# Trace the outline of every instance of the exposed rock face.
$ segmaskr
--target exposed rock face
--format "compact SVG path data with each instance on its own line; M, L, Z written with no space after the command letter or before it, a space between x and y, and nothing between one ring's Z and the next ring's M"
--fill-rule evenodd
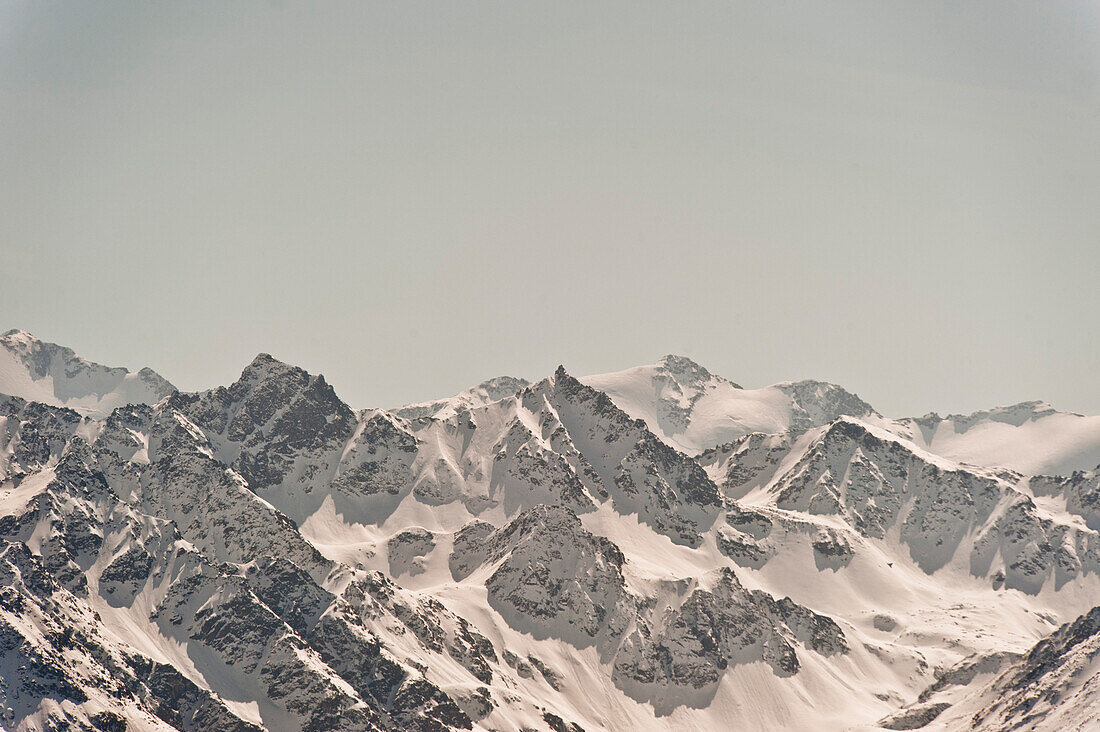
M720 552L731 559L740 566L758 568L764 564L772 553L771 549L751 534L729 526L720 526L716 533L716 545Z
M1082 517L1090 529L1100 532L1100 469L1088 471L1078 471L1067 477L1055 476L1035 476L1030 479L1029 484L1036 496L1044 496L1062 495L1066 500L1067 510Z
M194 423L211 442L219 459L230 464L258 494L277 489L288 495L311 492L316 480L333 477L341 451L355 431L356 415L338 398L322 376L311 376L301 369L284 364L265 354L260 354L243 372L240 379L227 389L221 388L198 395L179 395L169 404Z
M668 356L650 376L658 429L563 370L535 384L505 378L480 385L475 396L426 411L351 410L320 377L261 354L230 387L119 406L106 416L0 395L0 726L5 729L378 730L665 728L712 721L710 702L743 711L746 729L795 728L845 694L858 701L860 719L831 718L826 728L875 723L889 729L1075 725L1100 707L1093 678L1099 625L1091 612L1017 658L1061 619L1051 607L1086 597L1100 567L1100 484L1095 471L1046 478L963 465L936 457L882 427L870 407L850 393L818 382L778 385L762 396L783 407L789 426L777 434L750 434L691 458L666 431L697 428L715 394L745 391L686 359ZM1006 617L1017 628L1007 644L987 631Z
M151 369L145 368L133 373L124 368L108 367L79 358L71 349L42 341L22 330L11 330L0 336L0 394L15 396L53 406L65 406L94 417L104 417L114 409L132 403L153 404L176 391L170 383Z
M915 705L905 710L880 721L879 726L886 729L897 730L911 730L925 727L951 705L941 702Z
M881 721L879 725L891 729L915 729L922 728L992 730L1022 729L1046 731L1065 730L1086 730L1095 726L1097 702L1100 694L1095 667L1100 651L1100 608L1095 608L1074 621L1063 625L1023 654L1004 652L969 658L951 668L937 674L937 681L923 692L915 703Z
M479 684L490 678L496 655L490 642L436 602L406 595L383 578L366 576L325 560L286 517L254 494L241 476L213 457L214 447L202 430L171 405L116 411L93 446L75 434L83 422L66 411L7 400L6 437L15 446L33 444L33 450L11 450L4 475L19 475L23 493L6 493L0 525L7 588L0 623L10 629L6 646L31 660L20 686L3 687L7 724L31 716L48 725L141 724L148 728L253 730L262 726L239 716L182 670L120 645L116 639L97 638L97 602L121 611L151 606L150 631L175 644L204 649L203 673L228 673L260 696L263 728L298 726L305 730L468 729L472 723L456 702L384 642L372 627L401 627L417 638L417 665L435 654ZM72 705L60 707L11 702L46 698L67 698ZM88 656L85 673L71 667L73 646ZM58 643L52 636L74 632L81 634ZM332 589L322 584L343 576Z
M807 380L777 384L776 388L788 395L793 400L789 430L803 430L827 424L845 416L859 418L877 414L871 406L857 396L836 385L824 382Z
M799 644L827 656L848 651L844 634L836 623L786 599L778 601L763 592L745 590L730 569L721 570L710 589L698 588L672 599L671 615L628 588L623 572L625 559L617 546L584 530L579 519L563 507L538 506L475 543L467 537L482 531L477 523L462 529L467 538L457 543L452 565L467 568L476 561L497 568L486 582L490 602L510 624L528 633L565 639L581 648L595 643L606 657L614 657L614 681L629 693L646 698L646 688L686 687L698 689L718 683L728 665L763 660L785 677L797 673L799 665L795 646ZM533 676L529 667L521 658L504 657L522 675ZM545 677L548 672L529 658Z
M1075 621L1065 625L1039 643L991 683L988 706L976 713L971 721L973 728L984 730L1039 727L1068 729L1090 718L1095 721L1096 704L1100 690L1094 668L1094 661L1100 653L1100 608L1096 608Z
M390 539L387 543L388 556L391 575L395 577L405 574L420 574L424 572L424 567L421 559L435 548L435 541L431 532L418 528L404 530Z
M1009 652L999 652L990 654L970 657L950 668L936 673L937 681L922 691L917 701L922 704L927 702L939 692L957 686L965 686L971 683L980 675L998 673L1009 664L1013 663L1019 659L1020 654Z
M489 551L487 540L496 533L496 528L491 524L482 521L474 520L463 527L454 535L452 552L450 556L449 566L453 577L460 582L485 561Z
M363 415L358 432L343 456L331 486L339 493L358 498L380 497L384 500L402 496L415 481L412 465L418 449L418 441L398 420L380 410Z
M5 542L0 556L0 663L6 669L18 669L17 673L0 676L0 724L12 727L29 717L37 717L50 726L92 729L126 729L127 719L149 729L179 729L187 732L210 729L252 732L262 729L235 716L215 693L201 689L172 667L155 662L135 652L124 652L100 632L98 620L82 601L53 580L39 558L22 543Z
M618 511L625 514L636 513L640 519L677 543L693 546L699 544L699 531L708 528L724 504L717 488L697 463L662 442L639 420L632 420L604 394L582 384L559 367L554 379L531 387L522 394L523 404L533 407L542 402L553 409L559 429L564 429L586 464L602 479L602 490L596 490L599 496L610 493Z
M969 569L975 576L997 578L999 586L1035 594L1052 577L1056 587L1100 567L1100 535L1060 516L1045 513L1021 485L1022 477L1005 471L992 471L949 464L917 450L895 436L845 417L825 428L796 440L791 435L754 435L699 457L712 473L726 476L723 489L727 496L740 496L755 488L765 487L774 498L774 506L792 516L838 518L865 539L882 539L894 529L920 568L930 574L950 563L966 539L974 538L969 551ZM1037 496L1065 495L1068 510L1089 520L1096 480L1090 472L1065 479L1031 478L1031 488ZM836 569L849 563L857 548L834 529L826 528L813 541L818 569ZM718 546L737 561L759 562L767 553L765 548L755 548L741 536L727 534ZM993 566L994 559L1004 565L999 570Z
M783 458L791 451L794 445L794 436L787 433L773 435L761 433L752 433L730 443L710 449L700 454L697 459L715 478L725 496L732 498L741 498L750 486L767 482L774 474Z
M637 515L639 520L681 545L698 546L702 533L712 525L725 504L716 486L696 462L659 440L640 420L632 420L605 395L586 386L559 368L554 376L526 388L517 395L469 412L461 412L446 420L434 420L415 429L417 440L439 446L438 451L422 451L414 467L417 473L414 493L421 501L435 506L460 501L474 515L501 509L509 515L543 504L557 504L583 515L610 501L618 513Z
M512 624L535 635L560 637L582 647L600 639L614 639L622 633L634 612L635 600L626 590L622 573L624 558L621 551L608 540L585 531L576 515L561 506L537 506L486 538L483 544L483 562L499 564L486 583L490 603Z
M730 569L720 571L712 587L695 589L664 621L641 622L624 642L615 662L616 680L635 693L646 685L679 685L699 689L717 684L728 665L763 660L780 676L790 676L798 672L800 666L795 646L800 643L818 653L828 655L848 652L848 647L843 633L835 622L796 604L787 598L778 602L763 592L746 590Z
M813 541L812 545L816 565L820 569L826 568L835 569L848 565L852 561L853 549L847 539L839 532L829 529L823 529L818 532Z

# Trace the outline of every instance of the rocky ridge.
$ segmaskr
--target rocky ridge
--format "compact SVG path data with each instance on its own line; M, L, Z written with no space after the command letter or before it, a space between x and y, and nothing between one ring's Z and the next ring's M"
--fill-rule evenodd
M1092 709L1089 596L1097 577L1096 472L1044 477L947 461L899 434L858 397L817 382L779 385L765 395L789 406L779 432L749 433L693 456L666 433L680 413L690 424L709 388L745 391L685 359L664 359L657 402L680 390L656 424L630 412L638 406L561 369L537 383L513 382L431 413L352 409L318 376L261 354L227 387L116 407L105 418L10 396L0 398L0 604L0 709L5 727L115 729L594 729L710 727L736 713L748 728L801 728L811 715L828 729L862 723L894 729L968 723L994 728L1017 720L1074 719L1061 699ZM993 694L1010 701L976 717L969 696Z

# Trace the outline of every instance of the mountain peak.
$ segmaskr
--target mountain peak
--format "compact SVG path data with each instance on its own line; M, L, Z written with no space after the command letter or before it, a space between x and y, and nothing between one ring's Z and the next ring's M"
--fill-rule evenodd
M265 352L261 352L256 355L249 365L249 368L265 368L278 365L288 365L283 362L275 358L270 354Z
M670 378L684 388L702 388L719 383L727 384L737 389L742 389L740 385L713 373L703 366L689 357L673 354L668 354L661 358L654 366L658 375Z
M393 414L408 419L416 419L432 417L439 418L446 418L461 409L471 409L501 400L514 395L529 386L530 382L524 378L504 375L488 379L451 397L425 402L407 404L392 410Z
M311 380L310 374L303 369L283 362L266 353L259 353L245 368L236 382L229 386L229 393L235 399L243 399L244 395L258 389L285 395L297 392L307 387Z
M725 729L732 709L745 729L835 729L915 726L939 712L968 729L981 705L993 709L978 729L1005 729L1049 699L1085 724L1096 717L1100 696L1078 697L1100 647L1100 610L1057 633L1030 655L1018 656L1028 642L1086 609L1100 569L1096 475L1036 478L964 465L920 446L921 431L872 413L864 401L833 384L808 380L742 390L682 355L599 377L576 378L560 365L533 387L514 377L497 376L441 402L405 407L428 411L413 423L384 410L352 411L321 377L260 352L232 385L116 411L95 424L68 410L10 399L0 404L0 668L19 670L0 692L0 728L122 729L133 720L231 730L332 729ZM77 384L112 374L17 331L0 343L0 379L19 372L39 387ZM970 431L1018 454L1024 442L1053 441L1045 430L984 423ZM46 352L46 377L34 383L16 351ZM1050 405L1032 402L992 411L1003 417L1043 413ZM131 386L156 381L155 372L119 370ZM986 661L991 653L1015 665L1007 677ZM1054 427L1078 420L1060 415L1035 421ZM1079 727L1053 715L1049 729Z
M0 336L0 393L53 406L64 406L92 416L105 416L117 407L129 403L154 404L175 391L172 384L147 367L134 374L123 367L110 367L89 361L77 355L72 349L42 340L22 329L11 329Z
M704 367L688 357L674 354L667 354L658 361L657 366L674 374L690 375L700 378L709 378L712 374Z
M0 338L1 339L7 342L20 342L24 343L35 342L40 342L38 338L37 338L27 331L20 329L11 329L3 334Z
M520 391L530 384L525 378L503 375L483 381L470 391L482 393L492 401L498 401Z
M1029 400L1010 405L974 412L968 415L949 415L946 419L969 426L985 419L993 421L1019 426L1028 421L1055 414L1056 410L1048 402L1037 400Z
M241 380L248 381L255 381L267 379L275 376L293 374L297 372L306 373L303 369L284 362L267 353L262 352L256 355L252 361L246 366L241 375Z
M34 370L34 378L44 378L50 359L56 356L81 363L90 363L79 357L70 349L53 343L45 342L26 331L19 329L11 329L0 338L0 345L19 357L30 368Z
M804 429L830 422L839 417L844 415L860 418L878 414L873 407L855 394L837 385L827 382L811 380L775 384L775 388L787 395L792 401L791 429Z

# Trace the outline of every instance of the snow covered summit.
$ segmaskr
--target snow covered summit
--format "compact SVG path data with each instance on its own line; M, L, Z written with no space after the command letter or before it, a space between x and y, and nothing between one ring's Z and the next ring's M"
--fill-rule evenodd
M667 355L655 364L634 367L623 371L582 377L581 382L609 395L616 404L633 417L643 419L649 428L675 447L693 455L755 432L774 433L823 425L841 415L863 417L876 414L872 408L855 395L835 385L816 381L786 382L758 389L744 389L735 383L713 373L685 356Z
M492 378L451 397L443 399L406 405L393 410L392 413L407 419L414 419L426 417L446 418L463 409L468 410L498 401L507 397L514 395L530 384L526 379L509 376L501 376Z
M0 336L0 393L50 405L69 407L85 415L106 416L117 407L130 403L153 404L174 392L176 387L151 369L143 368L135 373L119 367L107 367L81 358L68 348L42 341L23 330L13 329Z
M943 418L933 412L923 417L900 420L896 423L894 431L935 453L954 460L977 465L1005 467L1026 474L1069 474L1075 471L1092 469L1100 464L1100 416L1087 416L1055 410L1051 405L1040 401L1028 401L1009 406L978 411L968 415L950 415Z
M1004 467L1003 459L1085 459L1089 419L1034 402L962 416L890 420L841 387L810 380L747 390L680 355L612 374L575 378L563 366L536 383L500 376L450 398L392 410L351 408L323 377L260 353L233 383L196 393L127 392L157 379L96 365L18 331L3 336L4 384L21 395L0 396L0 728L16 730L455 730L668 730L1083 729L1100 714L1096 660L1100 638L1100 470L1046 477ZM130 402L101 416L108 398Z

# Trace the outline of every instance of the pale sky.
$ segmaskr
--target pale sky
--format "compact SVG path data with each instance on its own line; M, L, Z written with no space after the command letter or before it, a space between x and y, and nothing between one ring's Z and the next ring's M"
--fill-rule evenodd
M451 394L496 374L542 378L560 363L576 375L617 370L678 352L747 387L809 377L841 383L890 416L970 410L1038 398L1065 410L1100 414L1100 2L648 2L58 3L0 1L0 332L17 326L105 364L153 368L186 390L229 384L260 350L324 375L353 407L389 406Z

